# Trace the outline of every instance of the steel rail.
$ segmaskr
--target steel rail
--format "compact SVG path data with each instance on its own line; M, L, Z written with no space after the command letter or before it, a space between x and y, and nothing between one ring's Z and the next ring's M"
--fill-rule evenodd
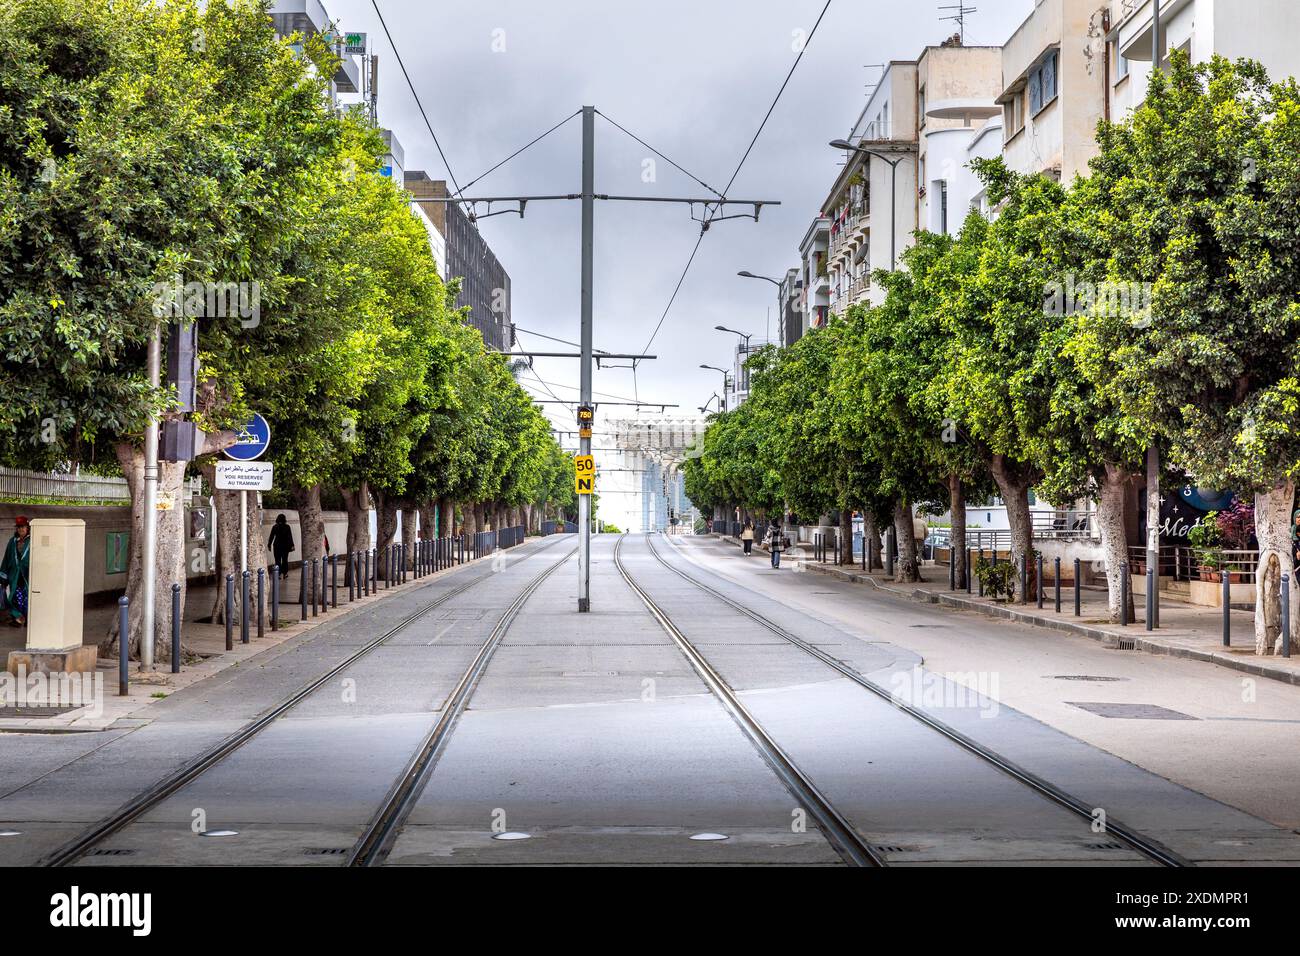
M739 603L715 588L703 583L668 563L647 539L651 553L665 568L814 657L840 674L1036 792L1041 796L1089 821L1094 822L1094 808L1048 781L1008 759L963 733L903 700L868 679L860 672ZM1115 820L1108 815L1105 824L1105 835L1114 836L1145 857L1165 867L1191 867L1193 863L1162 844ZM679 546L673 544L674 551L680 551Z
M354 845L345 865L349 867L368 867L382 864L390 852L398 834L423 790L426 782L487 666L522 607L543 582L577 553L577 547L537 575L528 583L500 618L449 696L438 720L430 730L387 796L383 805Z
M807 809L834 850L850 865L884 867L886 861L855 829L821 792L807 775L799 768L740 701L737 694L663 610L632 577L622 562L621 551L625 533L614 546L614 564L628 586L640 598L652 615L687 658L692 667L744 732L795 798Z
M281 716L363 657L423 616L493 576L489 573L455 587L414 611L383 634L365 644L352 654L204 752L83 831L77 836L39 859L36 866L61 867L74 863L94 847L133 822L210 769L256 736ZM436 579L419 589L436 584Z

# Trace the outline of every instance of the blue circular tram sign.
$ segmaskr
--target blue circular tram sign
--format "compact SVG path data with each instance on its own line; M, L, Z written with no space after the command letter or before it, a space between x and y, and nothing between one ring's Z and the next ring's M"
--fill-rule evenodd
M224 453L228 458L241 461L249 461L256 460L264 454L269 446L270 430L268 422L260 414L254 413L251 419L241 427L236 429L237 438L235 444L225 449Z

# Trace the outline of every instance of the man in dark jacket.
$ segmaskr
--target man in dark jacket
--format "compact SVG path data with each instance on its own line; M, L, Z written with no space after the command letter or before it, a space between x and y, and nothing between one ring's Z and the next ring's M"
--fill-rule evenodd
M274 562L282 579L287 578L289 567L288 562L289 554L295 549L295 544L291 529L284 514L279 514L271 531L267 546L273 554Z

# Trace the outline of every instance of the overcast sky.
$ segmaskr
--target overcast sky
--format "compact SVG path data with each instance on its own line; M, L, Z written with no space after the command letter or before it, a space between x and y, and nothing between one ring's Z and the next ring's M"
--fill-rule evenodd
M795 42L811 30L825 0L547 0L378 0L387 24L453 171L462 186L583 105L592 105L716 189L724 189L796 56ZM596 371L593 388L606 395L680 404L672 413L695 413L722 381L699 364L730 366L734 336L713 330L717 324L776 337L775 286L735 276L742 269L777 278L797 263L797 245L824 199L843 156L825 144L849 132L884 61L913 59L954 32L954 24L940 21L940 6L957 0L834 0L729 196L782 202L763 211L760 223L739 219L713 225L650 351L660 357L637 370ZM662 315L700 232L684 205L602 202L595 207L595 347L609 351L641 352ZM533 203L524 219L505 215L481 221L480 228L512 278L512 314L524 349L561 348L524 330L576 341L579 333L579 202ZM443 179L447 174L369 1L325 0L327 10L344 30L365 30L381 62L379 121L396 132L405 149L406 166ZM545 194L580 190L580 119L575 119L467 191L471 195ZM703 187L659 160L654 183L641 178L648 151L598 116L596 130L597 192L652 196L708 196ZM965 35L968 45L1002 44L1033 8L1033 0L974 0ZM535 373L562 398L576 397L577 361L537 359ZM573 428L568 409L550 404L547 414ZM631 410L606 405L600 417L631 414ZM540 397L549 397L538 383L523 378Z

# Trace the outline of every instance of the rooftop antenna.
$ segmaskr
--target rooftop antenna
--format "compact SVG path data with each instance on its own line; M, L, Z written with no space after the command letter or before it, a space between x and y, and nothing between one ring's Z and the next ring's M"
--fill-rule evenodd
M957 24L959 37L963 46L965 42L965 19L967 15L978 12L976 7L960 4L939 6L940 11L948 10L954 12L950 14L940 16L940 21L952 20Z

